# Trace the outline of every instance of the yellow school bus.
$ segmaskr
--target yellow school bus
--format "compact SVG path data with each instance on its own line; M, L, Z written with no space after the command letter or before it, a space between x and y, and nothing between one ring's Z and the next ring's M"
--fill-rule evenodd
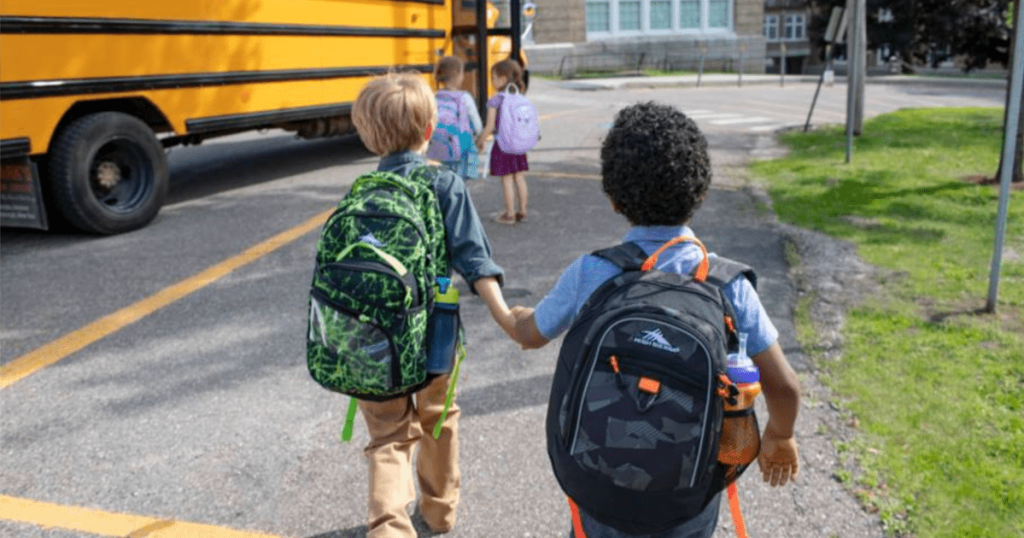
M47 228L46 210L55 211L75 227L92 233L115 234L145 226L157 215L169 186L165 149L253 129L284 128L306 138L351 133L349 111L358 91L369 77L396 69L430 73L439 55L457 53L474 62L475 45L509 37L483 39L475 0L179 0L172 2L45 0L4 0L0 6L0 155L3 167L0 214L3 226ZM492 27L498 11L488 5L487 18ZM475 92L471 76L466 88Z

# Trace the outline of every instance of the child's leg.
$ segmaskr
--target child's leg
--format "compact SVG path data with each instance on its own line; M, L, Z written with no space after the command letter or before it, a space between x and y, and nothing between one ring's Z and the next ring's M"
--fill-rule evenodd
M406 507L415 500L415 492L412 476L412 452L415 444L422 434L418 422L413 420L413 408L411 396L380 402L359 401L359 407L363 414L371 440L364 450L369 466L368 538L387 538L402 537L415 538L417 534L406 511Z
M514 220L515 211L514 206L515 197L514 186L514 174L508 174L501 177L505 207L505 212L501 217Z
M525 172L518 172L514 174L515 186L519 202L519 213L525 218L527 213L528 197L528 189L525 177Z
M456 508L459 500L460 474L458 459L457 421L460 413L454 398L449 409L438 439L434 439L432 433L443 409L451 376L440 376L416 394L416 407L422 433L417 461L417 471L421 494L420 513L433 531L442 532L450 531L456 523Z

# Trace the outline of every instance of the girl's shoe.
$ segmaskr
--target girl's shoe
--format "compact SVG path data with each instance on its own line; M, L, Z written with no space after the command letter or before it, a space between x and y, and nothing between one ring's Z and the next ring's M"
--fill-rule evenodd
M507 225L514 225L516 222L516 217L510 214L506 213L502 213L501 215L497 217L496 222Z
M525 212L518 212L515 214L515 218L516 222L523 222L527 220L527 216Z

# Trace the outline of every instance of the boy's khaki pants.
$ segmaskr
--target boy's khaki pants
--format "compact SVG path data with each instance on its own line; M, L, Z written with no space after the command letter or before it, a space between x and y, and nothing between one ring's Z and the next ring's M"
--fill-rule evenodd
M453 400L439 438L434 440L432 431L442 412L450 376L440 376L414 395L381 402L358 401L369 432L370 441L364 451L369 467L368 538L415 538L417 534L407 512L407 506L416 500L412 474L412 458L414 448L418 441L417 476L422 497L419 507L422 516L432 530L440 532L451 530L455 524L460 482L458 463L457 420L460 410Z

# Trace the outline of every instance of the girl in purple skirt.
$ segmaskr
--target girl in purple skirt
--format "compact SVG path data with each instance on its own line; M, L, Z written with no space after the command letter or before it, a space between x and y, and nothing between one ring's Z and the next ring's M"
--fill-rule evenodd
M505 206L505 212L496 219L499 223L510 225L526 220L527 216L528 188L525 179L525 173L528 169L527 154L509 154L502 151L498 144L493 143L490 157L490 174L501 176ZM500 91L487 102L487 119L483 130L476 140L477 146L482 150L485 142L489 136L497 130L498 110L503 103L506 89L513 84L518 88L520 93L525 93L526 89L523 79L522 69L518 63L509 58L495 64L491 70L492 86ZM518 211L514 210L516 198L518 198Z

